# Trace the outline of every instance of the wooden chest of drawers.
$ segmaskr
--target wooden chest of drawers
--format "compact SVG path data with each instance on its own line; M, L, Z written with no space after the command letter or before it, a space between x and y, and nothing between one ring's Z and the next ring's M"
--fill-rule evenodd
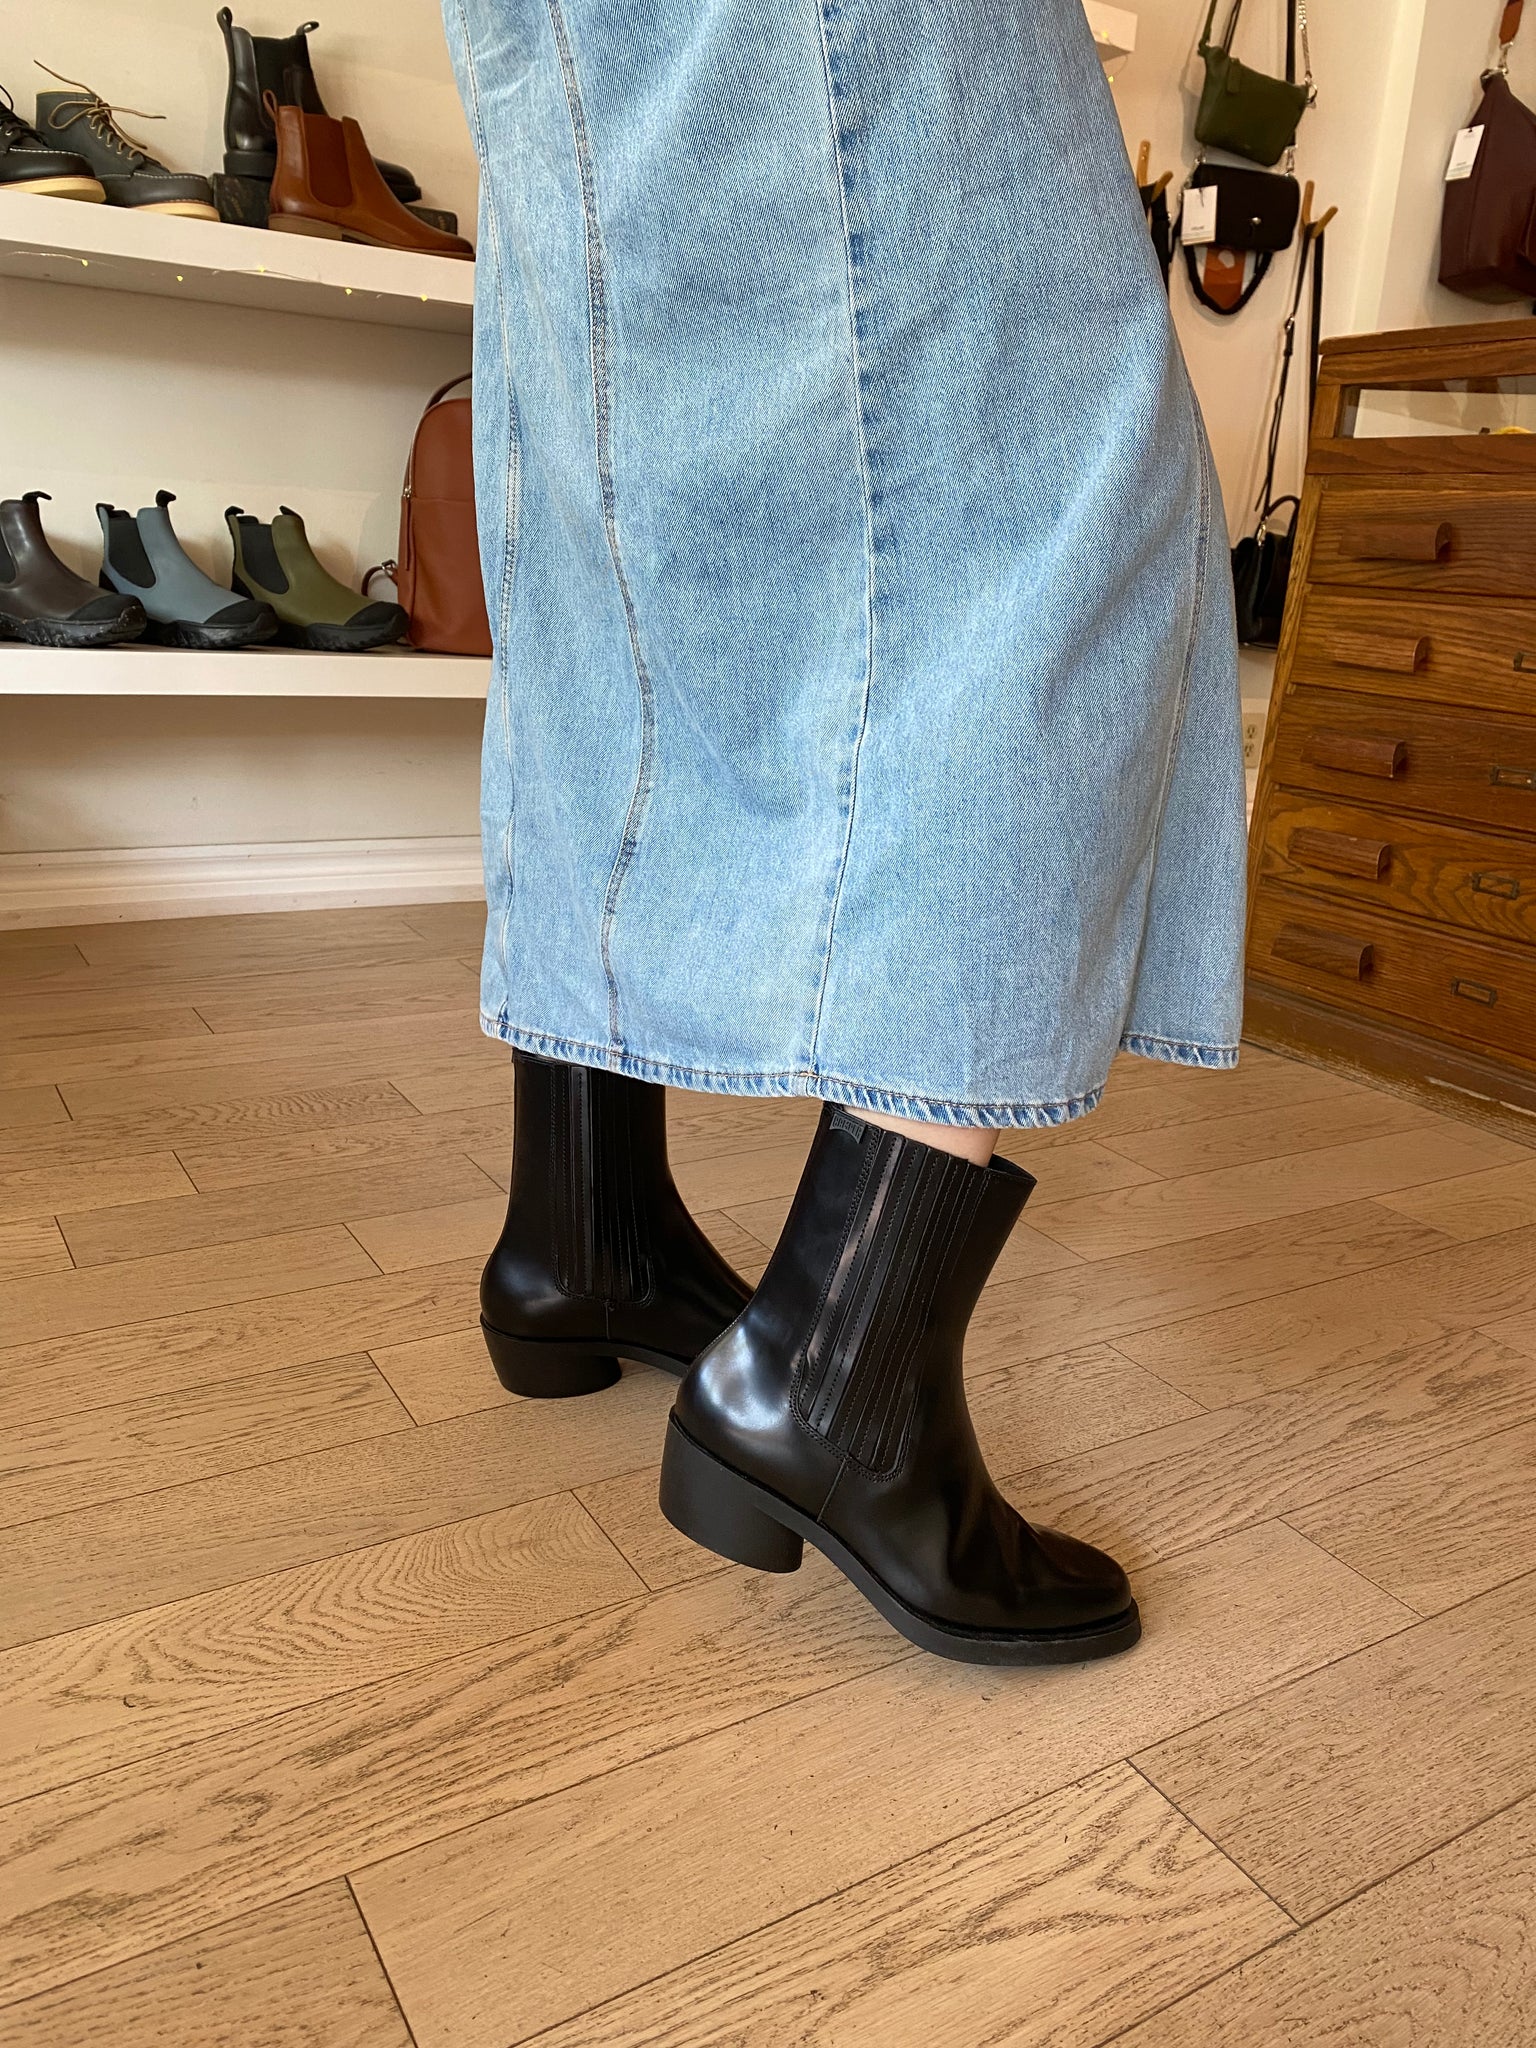
M1502 1122L1529 1138L1536 1129L1536 434L1506 431L1511 422L1536 424L1536 320L1343 339L1326 344L1288 603L1251 832L1247 1034L1258 1042L1408 1088L1438 1106Z

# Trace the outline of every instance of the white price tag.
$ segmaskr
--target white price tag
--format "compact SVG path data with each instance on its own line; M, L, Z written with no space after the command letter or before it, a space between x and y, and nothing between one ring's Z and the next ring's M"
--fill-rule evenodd
M1211 186L1189 187L1184 196L1181 239L1185 246L1207 245L1213 243L1216 235L1217 187Z
M1459 130L1456 136L1445 178L1446 183L1464 180L1470 177L1476 160L1484 132L1482 124Z

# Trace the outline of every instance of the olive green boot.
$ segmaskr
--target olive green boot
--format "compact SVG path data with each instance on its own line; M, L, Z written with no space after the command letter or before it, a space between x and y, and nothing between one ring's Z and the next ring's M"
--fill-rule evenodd
M267 524L233 506L225 514L233 545L233 587L236 593L266 602L278 615L280 639L292 645L335 651L361 651L394 643L404 636L408 623L407 613L397 604L373 600L339 582L324 569L309 546L302 517L286 506Z

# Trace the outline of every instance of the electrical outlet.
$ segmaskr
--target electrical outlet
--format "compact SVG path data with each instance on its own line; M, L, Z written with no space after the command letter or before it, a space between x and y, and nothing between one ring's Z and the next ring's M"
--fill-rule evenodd
M1244 765L1247 770L1254 771L1258 769L1267 720L1268 706L1264 704L1246 703L1242 707L1242 738Z

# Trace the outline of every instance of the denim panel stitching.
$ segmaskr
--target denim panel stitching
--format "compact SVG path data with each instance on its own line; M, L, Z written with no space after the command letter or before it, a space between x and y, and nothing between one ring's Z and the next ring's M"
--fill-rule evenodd
M842 129L839 107L847 103L829 41L827 0L819 0L817 14L833 159L837 175L848 294L850 369L864 515L866 551L866 657L862 693L841 793L844 813L844 827L839 860L830 891L821 972L815 995L808 1050L808 1065L815 1070L838 913L846 878L857 802L859 765L868 723L874 676L876 628L876 550L868 439L868 412L861 344L862 238L855 235L849 218L853 184L845 144L853 138Z
M641 738L636 778L604 900L599 946L608 994L611 1049L622 1052L618 990L612 958L612 939L621 890L633 860L654 777L655 719L654 693L641 645L638 620L617 534L615 485L612 459L609 312L591 141L560 0L547 0L572 132L582 199L589 298L589 337L593 389L595 457L606 537L622 606L640 700Z

